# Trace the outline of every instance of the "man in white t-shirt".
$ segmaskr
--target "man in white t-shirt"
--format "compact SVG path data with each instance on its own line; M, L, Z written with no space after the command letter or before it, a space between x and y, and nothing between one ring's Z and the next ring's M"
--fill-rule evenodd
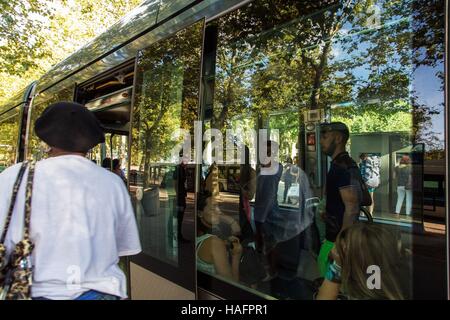
M126 277L118 265L119 257L137 254L141 251L141 247L135 218L128 191L119 176L96 165L85 157L87 151L99 143L104 142L104 135L95 116L83 106L75 103L60 102L49 106L35 123L35 134L50 146L49 158L36 163L34 176L31 219L31 240L36 244L32 255L33 271L32 298L52 299L99 299L126 298ZM25 195L25 183L22 183L17 198L14 211L5 244L9 252L22 238ZM17 164L0 173L0 232L3 228L12 191L20 166Z

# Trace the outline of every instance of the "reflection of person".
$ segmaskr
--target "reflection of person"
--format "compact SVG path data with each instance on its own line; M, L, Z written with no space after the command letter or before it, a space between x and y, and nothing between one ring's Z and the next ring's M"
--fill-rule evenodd
M198 202L200 216L198 218L197 229L198 227L198 236L196 240L196 248L197 268L201 271L224 277L239 282L239 265L242 252L242 247L237 237L233 236L229 236L227 240L222 239L215 235L211 227L220 223L220 213L216 205L212 201L209 193L208 195L200 196Z
M111 158L107 157L103 159L102 163L102 167L108 170L111 170Z
M298 186L300 182L300 175L301 177L300 168L296 164L292 162L292 160L289 156L287 159L287 165L285 166L284 177L284 181L285 187L283 197L283 203L290 203L297 204L298 196ZM290 194L294 192L296 195L293 200Z
M349 138L349 131L346 125L340 122L335 122L331 123L325 123L321 125L320 143L323 153L332 158L331 165L326 178L326 210L323 216L325 223L325 240L321 247L318 259L319 267L322 277L327 270L328 256L333 246L337 235L341 230L350 226L356 221L360 211L361 195L361 190L357 179L360 174L356 163L344 149Z
M397 201L395 214L398 215L400 214L405 197L406 195L406 214L408 217L411 213L412 203L412 195L411 170L410 159L408 155L404 155L401 159L399 164L396 169L397 181Z
M184 215L186 208L187 186L187 176L186 172L187 166L187 159L183 155L183 151L180 151L181 162L175 168L173 175L175 182L176 199L177 215L178 222L177 225L178 239L182 242L188 242L188 240L183 237L182 232L182 227Z
M254 216L256 231L256 246L258 251L263 253L266 272L266 278L262 281L268 281L276 276L276 262L275 260L276 254L274 250L275 243L275 235L270 223L273 217L279 213L279 208L277 199L279 182L283 171L282 165L278 162L274 160L278 153L278 144L273 141L267 141L267 153L268 159L263 160L261 166L260 171L257 177L256 195L254 209Z
M316 297L319 300L336 300L341 290L349 299L394 300L405 299L406 288L402 286L408 283L401 279L407 279L408 271L405 261L406 252L402 248L400 238L391 233L386 226L368 223L357 223L348 228L341 231L336 240L336 244L332 251L333 263L329 265L323 282ZM376 265L380 271L380 289L370 288L367 284L368 275L367 270Z
M283 202L286 203L286 199L289 188L291 187L292 181L294 177L291 172L292 164L292 160L289 156L286 160L286 164L284 168L283 181L284 179L284 185Z
M209 205L202 210L208 214L207 210L211 209L215 210L216 218L214 224L208 225L214 235L222 239L227 239L231 236L235 236L243 239L242 235L240 223L231 216L223 214L217 205L213 206ZM214 196L214 183L211 183L211 177L214 172L217 172L217 166L214 164L212 164L209 169L205 182L201 184L201 189L203 193L201 193L202 197L206 194L208 198L208 202L216 201L217 197ZM202 224L207 224L204 219Z
M359 166L361 175L368 188L368 191L370 195L372 200L372 204L368 208L370 214L373 215L374 205L374 193L379 184L380 180L379 169L379 162L378 157L370 157L365 153L360 154L360 162Z
M86 156L87 152L98 143L104 142L104 134L95 116L83 106L75 103L61 102L48 106L35 123L35 134L50 146L49 158L37 162L34 178L30 238L35 244L33 255L33 278L32 295L33 299L97 299L102 300L109 299L126 298L126 277L118 265L119 257L137 254L141 249L136 222L128 191L120 179L115 175L95 165ZM0 174L0 195L10 195L20 164L6 170ZM22 220L17 216L10 225L11 231L6 239L8 250L12 249L11 245L21 240L22 234ZM4 221L10 197L0 197L0 221ZM17 196L16 208L24 208L25 193L23 188ZM71 273L77 275L74 283L67 283ZM18 210L17 214L24 214Z
M123 171L121 168L121 164L119 159L114 159L112 162L112 163L113 172L116 174L123 180L125 184L127 184L127 180Z
M279 277L276 282L277 292L282 295L288 294L289 290L284 287L294 283L299 274L299 268L302 249L308 251L317 255L320 246L320 242L316 232L314 221L314 195L309 182L307 174L298 167L298 181L299 185L295 197L298 207L282 208L285 209L278 214L269 216L266 221L266 229L270 230L275 245L273 250L276 258L276 271Z
M250 160L250 152L248 147L244 145L244 153L245 151L244 159L245 159L244 163L240 165L240 170L239 185L240 189L239 206L239 222L243 240L244 239L248 239L253 237L253 233L250 221L251 221L251 213L250 202L255 195L256 189L256 171L251 167Z

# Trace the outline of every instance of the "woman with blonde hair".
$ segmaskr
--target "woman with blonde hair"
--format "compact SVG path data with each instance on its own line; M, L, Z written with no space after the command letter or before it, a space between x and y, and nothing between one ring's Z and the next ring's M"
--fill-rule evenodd
M400 237L391 232L386 226L370 223L359 222L341 231L338 236L334 247L331 253L333 260L329 267L322 284L316 297L317 300L335 300L341 292L350 299L383 300L398 300L407 299L408 290L401 279L408 276L408 269L405 262L406 252L402 247Z

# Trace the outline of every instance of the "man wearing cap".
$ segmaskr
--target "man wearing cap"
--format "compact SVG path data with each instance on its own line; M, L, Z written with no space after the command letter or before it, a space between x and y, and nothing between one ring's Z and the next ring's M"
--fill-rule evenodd
M333 122L331 123L325 123L321 125L320 145L323 153L332 158L331 166L327 174L326 183L326 209L323 218L325 222L325 242L322 244L318 259L320 274L324 276L328 267L328 257L338 234L341 230L351 225L356 221L360 211L361 196L361 192L358 180L359 169L356 163L344 149L349 138L349 131L346 125L340 122Z
M134 255L142 251L135 218L128 192L123 182L117 175L98 166L85 157L86 153L97 144L105 141L104 134L96 117L82 105L69 102L60 102L48 106L34 124L35 134L49 146L48 158L37 162L35 168L31 209L31 240L36 244L32 255L33 271L32 298L37 299L86 300L90 299L103 300L126 298L126 277L118 265L120 256ZM16 204L8 235L5 242L9 251L21 238L26 185L22 183L17 197ZM2 172L0 178L0 226L2 226L9 205L11 192L21 164L17 164Z

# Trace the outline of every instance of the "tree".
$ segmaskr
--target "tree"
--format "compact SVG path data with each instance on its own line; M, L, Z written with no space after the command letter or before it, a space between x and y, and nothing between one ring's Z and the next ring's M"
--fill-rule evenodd
M430 127L432 116L441 111L437 107L419 102L413 85L415 68L421 65L439 66L443 56L443 1L434 0L430 9L424 2L417 6L410 0L384 1L357 1L323 3L318 2L288 1L259 1L221 18L218 23L219 30L217 55L215 115L213 123L219 128L242 113L247 117L266 117L280 112L297 113L297 127L303 111L317 108L330 110L333 120L339 119L347 123L353 132L396 131L401 130L412 132L413 143L426 140L430 142L438 138L433 133L425 130ZM287 125L282 130L295 130L293 126ZM295 136L294 131L285 136Z
M37 68L41 59L47 58L51 55L51 51L49 47L45 46L46 39L41 30L48 28L46 20L53 18L53 13L49 6L49 1L31 0L1 0L0 3L0 65L0 72L12 75L20 75L32 68Z
M63 0L59 1L43 0L0 0L0 10L1 14L0 27L0 80L2 84L0 88L0 104L9 98L32 81L37 79L53 66L64 59L107 29L126 13L139 4L143 0Z
M171 153L180 141L174 141L172 134L178 129L184 129L193 134L193 122L198 118L198 89L201 59L202 24L198 23L187 29L179 32L168 39L159 42L154 46L140 52L137 59L138 67L137 71L136 100L134 105L133 136L132 150L134 155L131 164L140 168L144 173L144 182L149 182L151 164L166 163L172 163Z

